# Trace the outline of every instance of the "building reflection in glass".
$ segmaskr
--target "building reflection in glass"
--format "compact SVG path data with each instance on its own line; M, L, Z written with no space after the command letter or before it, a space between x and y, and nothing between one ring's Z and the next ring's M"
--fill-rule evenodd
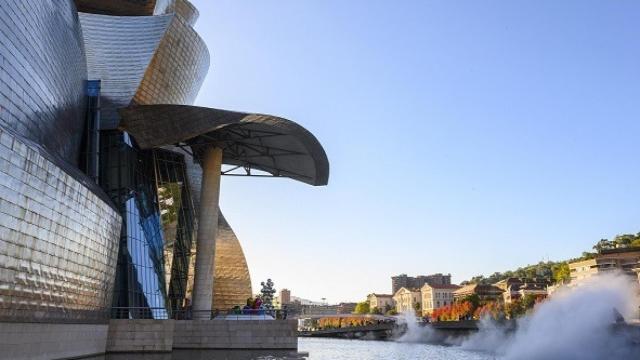
M194 240L194 211L188 184L184 156L178 153L158 148L154 152L158 189L158 194L164 239L164 259L165 269L170 269L165 276L165 282L168 289L169 308L173 310L182 310L187 305L186 300L189 276L189 263L194 260L190 257Z
M127 135L119 131L103 131L101 139L101 185L121 211L123 218L113 304L114 311L113 316L119 318L167 318L167 309L166 288L164 278L165 271L163 235L161 231L159 206L156 190L155 172L152 159L153 155L152 151L141 151L132 143Z

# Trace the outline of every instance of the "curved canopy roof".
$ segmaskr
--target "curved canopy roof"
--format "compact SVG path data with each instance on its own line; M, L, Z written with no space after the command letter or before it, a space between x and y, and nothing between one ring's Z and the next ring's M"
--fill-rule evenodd
M79 12L93 13L120 16L138 16L153 15L156 4L156 0L75 0L76 6Z
M244 168L248 175L252 169L263 171L275 176L288 177L314 186L327 185L329 175L329 163L325 152L318 140L308 131L293 121L269 115L245 113L185 105L139 105L126 108L120 110L122 121L119 129L129 132L135 139L141 148L146 149L168 145L191 146L194 155L197 159L206 146L216 146L223 149L223 163Z

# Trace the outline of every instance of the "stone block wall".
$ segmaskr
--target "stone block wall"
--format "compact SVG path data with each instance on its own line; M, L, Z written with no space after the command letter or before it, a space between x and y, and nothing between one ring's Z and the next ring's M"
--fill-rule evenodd
M106 348L107 352L172 352L174 332L174 326L175 322L172 320L163 320L141 319L137 320L125 319L112 319L109 324L108 338Z
M193 321L176 321L175 326L175 332L173 344L174 349L297 349L297 324L295 320L276 321L254 320L241 320L237 321L221 320L201 321L195 320Z
M107 324L64 324L0 322L0 360L14 360L31 359L35 360L81 358L96 355L139 352L150 353L170 353L174 350L248 350L252 351L267 350L275 350L288 351L297 350L297 322L293 320L276 321L260 320L204 320L184 321L141 319L113 319Z
M108 324L57 324L35 323L15 323L1 322L0 327L0 360L20 360L24 359L35 360L40 360L71 358L96 354L103 354L107 339Z

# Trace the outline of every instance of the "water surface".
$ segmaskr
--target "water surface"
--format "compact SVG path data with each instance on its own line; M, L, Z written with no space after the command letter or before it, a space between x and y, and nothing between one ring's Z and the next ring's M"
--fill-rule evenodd
M386 341L375 341L353 340L321 338L299 338L299 351L309 353L308 360L378 360L382 359L403 360L414 360L418 359L431 360L487 360L496 358L487 354L464 350L458 347L436 345L416 343L405 343Z

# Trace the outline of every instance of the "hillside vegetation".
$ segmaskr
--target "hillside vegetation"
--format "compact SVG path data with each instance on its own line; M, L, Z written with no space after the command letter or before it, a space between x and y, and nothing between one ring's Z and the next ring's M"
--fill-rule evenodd
M532 278L536 277L549 279L553 283L561 283L569 281L570 275L568 263L576 261L591 259L598 253L607 250L619 248L640 247L640 232L636 234L624 234L616 236L613 240L602 239L596 243L593 247L594 252L583 252L580 257L561 261L542 261L537 264L521 267L515 270L509 270L502 272L496 272L488 276L480 275L475 276L467 281L463 281L461 285L471 284L475 283L490 284L512 277L528 278Z

